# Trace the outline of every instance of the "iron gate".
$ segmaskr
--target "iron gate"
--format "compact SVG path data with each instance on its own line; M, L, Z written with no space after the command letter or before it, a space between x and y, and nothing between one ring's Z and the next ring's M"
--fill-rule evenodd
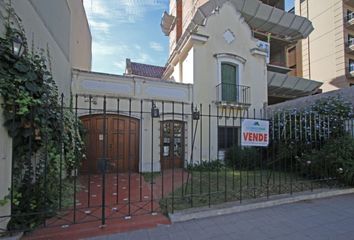
M283 111L269 114L263 110L249 109L249 105L223 105L144 100L75 95L72 108L66 107L62 98L59 118L61 123L57 130L61 131L61 137L50 143L45 131L39 132L35 125L35 110L28 128L28 151L22 160L33 169L33 174L40 176L41 185L33 181L27 185L38 189L43 195L42 201L27 195L28 200L38 205L35 211L25 211L18 205L27 203L15 192L26 184L18 179L24 176L13 175L9 197L12 208L12 214L0 217L2 222L10 220L9 231L26 230L39 226L62 226L98 220L104 226L107 219L126 219L148 214L154 215L192 207L207 206L228 201L242 201L246 199L259 198L266 199L273 195L306 191L338 185L338 170L325 160L319 159L310 160L306 156L313 151L319 150L329 141L353 131L353 122L333 116L326 116L313 112ZM242 147L240 143L241 135L241 122L245 119L267 120L270 124L270 143L268 147ZM34 141L43 141L42 148L32 149ZM73 124L75 131L68 133L66 124ZM68 120L66 114L69 110L75 117L73 121ZM13 171L19 163L19 159L13 159ZM67 149L74 147L74 152ZM71 142L68 147L68 137Z

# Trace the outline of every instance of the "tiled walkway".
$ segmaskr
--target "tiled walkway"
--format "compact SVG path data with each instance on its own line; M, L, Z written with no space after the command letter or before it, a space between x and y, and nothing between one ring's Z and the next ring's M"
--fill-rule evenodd
M91 238L91 240L108 240L112 239L123 240L167 240L172 239L181 240L206 240L210 239L223 240L254 240L252 239L262 240L268 239L277 240L354 240L354 195L345 195L337 197L297 203L229 215L178 223L168 226L162 226L152 229L148 229L100 237Z
M182 179L186 181L185 173L180 169L164 171L164 176L156 176L152 185L147 181L145 181L143 176L137 173L129 174L107 174L105 186L105 211L106 225L104 228L100 228L102 216L102 201L103 197L102 192L103 186L101 175L83 176L78 179L78 189L75 214L71 206L67 211L63 211L59 217L55 217L47 221L47 227L38 229L32 233L25 236L25 239L63 239L68 240L100 235L130 231L140 229L155 227L160 224L170 224L169 219L160 212L159 205L159 201L162 196L162 188L164 197L172 192L172 186L178 189L182 184ZM171 181L173 173L174 186ZM132 217L126 220L127 215Z

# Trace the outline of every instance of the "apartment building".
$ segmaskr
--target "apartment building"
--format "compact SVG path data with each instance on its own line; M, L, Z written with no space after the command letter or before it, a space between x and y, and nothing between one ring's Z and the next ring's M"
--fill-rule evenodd
M314 31L310 34L308 38L302 40L298 58L302 58L302 67L303 77L317 80L323 82L321 89L325 92L343 88L353 86L354 82L354 0L327 0L323 1L311 0L295 0L295 12L299 15L307 18L313 23Z

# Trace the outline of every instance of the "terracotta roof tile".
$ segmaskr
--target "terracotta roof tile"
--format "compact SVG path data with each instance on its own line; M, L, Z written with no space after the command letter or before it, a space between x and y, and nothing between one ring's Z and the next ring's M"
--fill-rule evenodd
M164 67L151 65L133 62L131 62L131 74L134 75L152 78L161 79L164 72L166 68Z

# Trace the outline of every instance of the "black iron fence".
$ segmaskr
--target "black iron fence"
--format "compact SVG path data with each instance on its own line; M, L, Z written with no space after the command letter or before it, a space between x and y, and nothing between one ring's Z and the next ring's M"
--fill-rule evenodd
M21 141L27 144L26 151L17 153L14 148L10 191L8 206L12 207L11 214L0 216L0 222L9 222L7 231L29 230L39 226L67 226L73 224L98 220L102 225L106 225L106 220L118 218L125 219L147 214L165 213L192 207L207 206L228 201L242 201L246 199L261 198L268 199L271 195L286 194L336 186L340 186L346 170L336 158L340 153L334 147L333 156L321 157L322 151L338 144L345 144L353 133L353 121L333 116L326 116L311 112L291 112L285 111L267 114L263 109L259 110L226 105L204 104L92 96L74 96L71 109L63 104L63 98L57 116L58 124L56 129L49 129L52 119L37 120L35 109L30 120L21 127L27 129ZM252 147L242 146L243 131L241 126L245 119L250 119L269 122L269 131L266 137L269 141L268 147ZM59 131L59 137L49 137L53 131ZM13 114L20 114L15 108ZM38 120L42 123L40 129Z

